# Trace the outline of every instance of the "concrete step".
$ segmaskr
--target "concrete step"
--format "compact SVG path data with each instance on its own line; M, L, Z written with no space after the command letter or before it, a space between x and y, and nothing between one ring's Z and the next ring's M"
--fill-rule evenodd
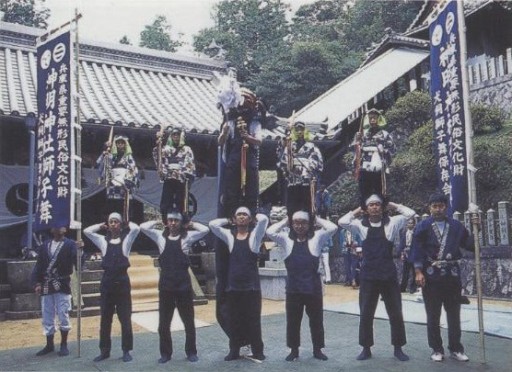
M99 293L100 289L100 281L92 281L86 282L82 281L81 290L82 288L82 295L88 294Z
M157 273L150 273L146 275L142 276L138 275L132 275L130 272L130 278L132 290L133 293L133 290L154 288L153 289L158 288L159 274Z
M132 289L131 293L132 299L132 303L137 303L158 302L159 298L159 292L157 288L156 287L154 288L150 288Z
M10 310L11 303L11 299L9 298L3 298L1 299L0 300L0 313L2 313L6 311Z
M40 310L37 310L33 311L6 311L5 314L6 320L17 320L30 319L34 319L41 318L41 312Z
M82 272L82 283L86 282L95 281L100 281L103 275L103 270L86 270Z
M0 299L6 298L10 298L11 291L11 287L10 284L0 284Z

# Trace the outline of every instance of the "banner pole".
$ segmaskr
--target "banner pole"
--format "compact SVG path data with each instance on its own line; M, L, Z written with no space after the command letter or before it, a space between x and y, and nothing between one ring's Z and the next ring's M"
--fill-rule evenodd
M82 258L83 252L81 222L82 218L81 213L81 134L80 111L80 85L79 72L80 68L79 61L79 32L78 21L81 17L76 7L74 20L75 28L75 54L75 79L76 89L75 94L76 116L74 126L76 135L75 139L76 151L76 157L77 161L75 165L75 172L76 176L75 186L78 192L75 199L75 206L76 220L80 223L76 235L77 241L80 241L78 250L77 251L77 355L79 359L81 356L81 326L82 292L81 288L82 278Z
M457 13L459 28L462 86L462 90L464 106L465 124L465 136L467 164L468 190L468 203L471 216L473 238L475 242L475 273L477 292L477 300L481 363L486 363L485 340L483 310L480 249L479 234L479 225L480 225L476 194L476 189L474 160L473 143L473 130L471 114L469 104L469 79L467 67L467 55L466 32L464 9L464 1L457 1Z

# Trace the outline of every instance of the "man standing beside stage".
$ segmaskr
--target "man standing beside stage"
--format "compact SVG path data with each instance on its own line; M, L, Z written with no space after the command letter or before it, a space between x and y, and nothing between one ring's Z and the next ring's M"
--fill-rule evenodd
M287 181L286 198L287 213L290 220L294 213L299 210L308 211L312 216L314 207L316 190L315 186L323 169L323 158L321 152L309 139L309 133L306 129L305 123L299 121L294 123L290 136L287 140L284 150L280 159L278 159L278 167L282 169Z
M153 156L158 172L163 183L160 205L160 211L163 223L166 224L167 220L167 213L171 210L177 210L187 218L185 208L189 190L195 175L195 170L194 155L191 148L185 144L185 138L184 133L181 128L173 128L165 146L161 147L161 154L158 153L159 149L158 144L163 140L161 132L157 132L157 145L153 150Z
M460 319L461 301L461 281L460 268L458 262L462 257L460 249L474 250L473 241L466 228L459 222L447 216L448 202L447 196L443 194L434 194L429 197L429 207L431 216L419 223L414 232L411 253L411 261L414 265L416 284L423 287L423 296L427 317L427 326L428 344L433 350L431 357L432 361L441 362L444 358L444 350L440 330L440 322L441 310L443 305L446 313L448 326L448 348L453 358L459 361L469 361L461 341L461 323Z
M391 202L387 203L387 209L400 213L395 216L388 216L384 209L382 196L372 195L366 200L366 215L361 207L344 215L338 222L341 227L349 230L354 234L359 234L362 241L362 255L363 259L360 274L360 282L359 303L360 309L359 342L363 349L356 360L365 360L371 357L371 347L374 343L373 330L373 321L380 294L384 302L391 326L391 341L394 346L394 356L401 361L406 361L410 359L402 350L402 346L406 344L406 337L401 304L401 295L397 277L397 273L393 258L393 245L401 229L405 226L407 219L412 217L416 214L412 209ZM358 219L362 215L362 220Z
M67 347L67 342L68 334L71 328L69 313L71 309L71 298L70 277L73 272L73 268L77 261L77 248L75 242L65 237L67 227L56 227L51 229L52 239L45 242L40 249L36 264L32 273L32 281L34 285L35 293L41 296L42 323L47 342L46 346L35 355L42 356L54 351L55 316L59 318L59 327L61 335L61 340L59 356L65 356L69 355L69 351Z

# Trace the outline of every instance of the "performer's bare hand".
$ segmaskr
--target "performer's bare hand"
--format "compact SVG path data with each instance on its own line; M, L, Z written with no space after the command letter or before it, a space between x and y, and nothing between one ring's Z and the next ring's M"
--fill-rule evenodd
M35 293L38 295L40 295L42 291L42 287L41 284L36 284L35 288L34 289Z
M398 205L397 204L392 202L388 202L387 207L388 210L392 211L396 211L398 209Z
M355 136L355 140L359 142L360 142L362 138L362 134L359 132L357 132Z
M77 248L81 248L80 249L84 247L85 244L84 244L83 240L76 240L75 243Z
M108 230L108 225L107 224L103 224L100 226L100 230Z
M364 213L363 209L360 207L359 207L352 212L354 216L355 217L357 218L362 216Z
M418 269L416 269L415 274L415 281L417 286L424 287L425 285L425 279L424 275L422 271Z

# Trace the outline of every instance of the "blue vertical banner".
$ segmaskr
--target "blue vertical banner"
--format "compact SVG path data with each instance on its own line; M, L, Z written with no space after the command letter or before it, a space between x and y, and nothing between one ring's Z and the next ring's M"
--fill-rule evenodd
M74 218L75 191L74 152L74 132L72 122L74 115L72 98L74 90L72 86L73 78L73 66L71 32L67 31L56 35L51 35L47 40L37 45L37 96L38 116L36 153L37 191L35 229L40 230L55 227L69 227Z
M432 114L434 125L434 141L439 189L449 197L450 205L450 214L456 211L463 213L468 208L467 156L466 149L465 121L462 79L461 55L458 18L457 13L458 9L456 1L449 1L446 6L439 14L437 18L430 26L430 34L431 96L433 109Z

